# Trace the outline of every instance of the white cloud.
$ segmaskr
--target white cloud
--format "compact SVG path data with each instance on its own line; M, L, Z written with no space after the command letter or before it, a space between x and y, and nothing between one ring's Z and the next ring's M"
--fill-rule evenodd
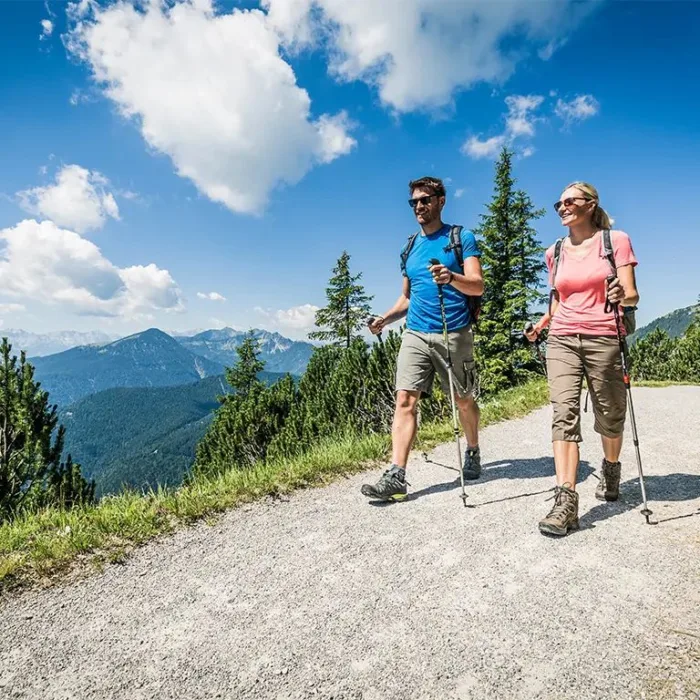
M315 316L320 307L310 304L304 304L284 310L275 310L256 307L255 311L262 318L261 325L269 330L277 331L288 337L296 339L306 339L308 332L315 328Z
M515 138L521 136L526 136L530 137L534 136L535 130L534 126L536 119L530 114L534 111L538 109L544 100L544 96L534 95L515 95L506 97L505 101L508 107L508 114L506 118L506 132L510 137Z
M463 153L475 159L484 158L492 158L496 156L507 142L505 136L501 135L484 140L471 136L463 145L461 149Z
M25 305L14 303L0 303L0 313L4 314L8 314L12 313L25 311L26 309Z
M98 172L90 171L77 165L66 165L58 172L55 184L26 190L17 193L18 202L23 209L29 213L49 219L58 225L70 228L81 233L101 228L109 217L119 220L119 209L113 195L106 189L109 184L108 180Z
M198 298L212 301L218 301L223 302L227 299L222 295L216 292L205 293L200 292L196 293Z
M600 104L591 94L578 96L570 101L558 99L555 108L555 114L564 121L567 125L578 121L582 121L598 114L600 109Z
M297 85L292 67L280 57L279 37L266 14L259 10L233 9L229 14L217 14L210 0L183 0L175 3L145 2L138 8L123 0L104 8L84 2L70 6L69 17L74 23L65 43L71 53L89 64L95 80L126 118L133 119L149 146L170 157L179 175L192 181L204 195L236 212L259 213L274 187L297 182L316 164L327 163L353 149L357 142L348 134L350 123L345 113L312 118L309 94Z
M44 40L48 38L52 35L54 29L54 25L52 21L48 19L41 20L42 33L39 39Z
M517 62L538 48L549 56L560 42L597 3L596 0L580 3L573 0L505 0L497 2L478 0L331 0L262 0L262 5L269 10L269 22L276 28L285 44L293 51L304 45L323 47L329 52L330 72L340 80L360 80L377 89L383 103L398 112L451 106L454 91L469 88L482 81L502 83L513 73Z
M466 191L465 188L459 188L457 189L456 190L454 196L458 199L462 197Z
M538 51L538 55L540 59L544 61L548 61L554 54L557 51L561 48L566 44L568 39L565 36L564 38L551 40L547 45L543 47Z
M154 264L118 268L105 258L98 247L75 232L60 228L51 221L24 220L14 227L0 230L0 241L4 246L0 253L0 287L5 295L52 305L60 305L79 314L111 317L136 318L151 310L181 311L183 306L180 290L168 271L159 268Z
M530 157L534 154L536 150L533 146L528 146L524 148L523 149L520 154L522 158L525 158Z

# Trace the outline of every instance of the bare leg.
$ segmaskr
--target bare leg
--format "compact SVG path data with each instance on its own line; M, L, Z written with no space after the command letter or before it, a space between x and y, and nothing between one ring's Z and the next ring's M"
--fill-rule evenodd
M479 437L478 433L479 427L480 410L478 404L471 396L463 397L456 396L456 400L460 421L467 439L468 448L476 448L479 444Z
M560 486L568 482L572 490L575 490L577 481L577 473L579 462L579 443L571 441L556 440L552 442L554 457L557 485Z
M605 458L608 462L614 463L618 462L622 446L623 439L622 435L613 438L604 436L601 435L601 439Z
M405 469L408 458L417 430L417 409L420 392L401 390L396 393L396 403L392 429L392 463Z

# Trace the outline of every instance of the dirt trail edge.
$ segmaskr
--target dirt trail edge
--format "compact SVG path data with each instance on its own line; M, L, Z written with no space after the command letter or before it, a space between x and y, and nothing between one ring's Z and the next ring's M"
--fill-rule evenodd
M621 501L611 505L594 499L600 452L590 413L584 415L585 442L582 447L581 530L563 539L544 538L535 525L548 510L553 468L549 438L550 408L485 429L481 441L485 469L480 481L468 485L469 509L462 506L456 474L439 465L453 465L454 444L441 445L430 454L430 464L414 454L408 470L412 496L406 503L371 506L358 490L363 482L377 479L379 470L292 495L287 501L254 504L229 512L213 525L201 524L139 550L123 565L111 565L104 573L62 588L27 592L0 605L0 698L62 699L259 698L416 699L544 698L549 699L700 698L700 386L634 390L648 496L657 526L644 523L631 439L624 449Z

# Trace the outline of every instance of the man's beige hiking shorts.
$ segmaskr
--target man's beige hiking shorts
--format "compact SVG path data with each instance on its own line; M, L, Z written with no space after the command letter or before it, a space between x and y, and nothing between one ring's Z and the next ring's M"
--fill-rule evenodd
M405 329L397 361L396 390L417 391L427 396L431 394L435 374L438 374L443 390L449 394L449 387L447 369L447 355L443 333L424 333ZM470 325L460 330L448 333L448 341L452 359L456 391L459 396L474 396L477 383L477 376L475 367L473 333Z
M618 437L623 433L626 411L626 396L618 341L616 337L576 335L550 336L547 341L547 368L550 397L553 408L552 440L578 442L582 440L580 423L581 395L584 376L586 377L595 419L594 430L605 437Z

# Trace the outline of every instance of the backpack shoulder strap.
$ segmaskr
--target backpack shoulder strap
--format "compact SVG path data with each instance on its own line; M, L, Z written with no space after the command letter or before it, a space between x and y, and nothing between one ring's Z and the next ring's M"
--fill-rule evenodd
M450 229L450 245L447 247L453 251L460 271L462 270L464 261L462 241L461 240L461 234L463 227L459 225L453 225Z
M406 266L407 260L418 236L420 232L415 232L409 237L407 242L402 250L400 255L401 261L401 271L403 275L406 275Z
M603 231L602 240L603 252L604 256L608 261L613 272L616 273L617 269L614 256L614 250L612 244L611 232L608 228Z
M559 238L555 243L554 252L553 263L552 288L556 287L555 286L556 275L558 270L561 254L561 252L564 240L563 238Z

